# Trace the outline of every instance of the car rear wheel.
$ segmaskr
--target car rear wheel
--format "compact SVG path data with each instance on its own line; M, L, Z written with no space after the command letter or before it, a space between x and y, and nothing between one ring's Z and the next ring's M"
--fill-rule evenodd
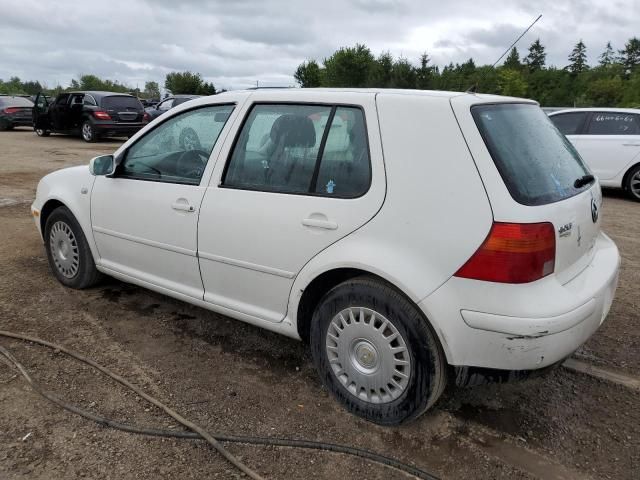
M436 336L419 311L407 298L389 286L368 277L359 277L345 282L335 287L325 295L314 313L311 329L311 345L314 362L325 386L351 412L375 423L386 425L396 425L418 417L434 404L442 393L446 384L446 361Z
M638 166L633 167L629 173L626 178L626 183L624 186L626 191L630 198L636 201L640 201L640 165L636 165Z
M36 134L41 137L46 137L50 135L50 131L45 129L40 128L36 128L35 131Z
M98 140L98 136L95 130L95 127L91 121L87 120L82 123L81 132L83 140L90 143L96 142Z
M50 267L55 276L63 285L77 289L87 288L95 284L100 280L102 275L97 271L91 251L81 228L74 216L66 207L62 206L55 209L47 219L44 232L45 246Z

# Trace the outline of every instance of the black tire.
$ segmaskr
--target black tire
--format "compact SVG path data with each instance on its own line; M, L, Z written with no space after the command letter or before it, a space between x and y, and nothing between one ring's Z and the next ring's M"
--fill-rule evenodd
M636 201L640 202L640 164L633 167L626 175L625 180L624 188L629 198ZM633 187L633 186L635 186L635 192Z
M49 130L37 128L34 128L35 133L39 136L42 137L47 137L49 136L51 132Z
M48 217L45 225L44 234L45 247L50 268L55 277L65 286L76 289L84 289L92 286L101 281L102 275L96 268L94 260L91 251L81 227L71 212L65 206L60 206L53 211ZM66 225L74 235L78 263L76 271L72 274L65 274L61 268L57 265L52 250L52 230L57 223L58 227Z
M386 284L369 277L358 277L339 284L327 293L320 302L313 315L310 337L313 361L325 386L348 411L369 421L383 425L396 425L415 419L435 404L445 388L447 379L446 369L447 365L445 357L436 335L424 317L414 304L402 294ZM407 386L399 397L385 403L375 403L364 401L349 391L335 375L330 365L326 345L327 334L332 319L340 312L349 307L364 307L378 312L390 321L404 339L411 359L411 369Z
M81 135L84 141L90 143L96 143L99 139L99 135L97 134L95 126L91 120L85 120L81 127Z

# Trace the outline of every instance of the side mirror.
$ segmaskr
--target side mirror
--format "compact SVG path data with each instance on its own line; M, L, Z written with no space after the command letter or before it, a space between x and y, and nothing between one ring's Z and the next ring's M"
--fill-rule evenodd
M95 176L99 176L110 175L114 173L116 164L115 160L113 155L104 155L92 158L89 164L89 169L91 174Z

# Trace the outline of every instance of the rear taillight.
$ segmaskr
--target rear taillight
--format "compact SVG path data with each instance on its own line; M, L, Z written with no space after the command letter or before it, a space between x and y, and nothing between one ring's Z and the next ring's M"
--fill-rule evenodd
M111 120L111 118L109 114L107 112L98 110L93 112L93 116L97 119L104 120Z
M21 108L14 107L4 108L4 113L8 114L12 114L17 113L20 109Z
M150 121L150 117L148 113L146 111L143 116L143 122L148 122Z
M525 283L534 281L553 273L555 262L555 231L553 225L547 222L530 224L502 223L495 222L492 226L490 233L475 254L454 274L458 277L504 283Z

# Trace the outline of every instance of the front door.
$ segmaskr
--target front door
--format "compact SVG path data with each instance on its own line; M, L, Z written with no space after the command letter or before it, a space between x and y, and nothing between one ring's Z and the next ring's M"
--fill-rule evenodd
M258 319L277 322L284 318L291 288L296 275L311 258L341 238L353 232L374 216L383 202L385 185L374 95L362 94L357 105L350 105L353 97L344 96L344 105L335 97L332 103L311 103L318 98L316 94L300 94L300 104L286 103L287 97L279 104L277 92L255 92L244 112L244 123L233 142L228 141L221 155L227 162L219 161L202 204L198 237L198 248L206 302Z
M148 132L118 156L121 160L113 177L97 177L92 191L91 214L93 233L100 256L99 267L137 279L172 293L202 299L203 289L197 258L197 228L200 206L205 189L200 183L219 135L233 109L231 104L194 108L175 115Z
M34 129L46 131L51 129L49 118L49 108L50 106L46 96L41 92L37 94L32 111Z

